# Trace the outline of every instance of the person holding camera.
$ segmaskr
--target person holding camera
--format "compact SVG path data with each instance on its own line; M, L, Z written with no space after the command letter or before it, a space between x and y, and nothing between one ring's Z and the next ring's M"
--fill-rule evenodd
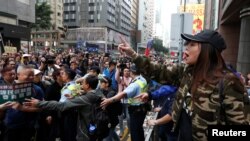
M49 57L45 58L46 57L42 57L40 61L41 62L40 64L39 71L40 69L43 73L42 81L44 82L45 86L46 87L53 84L55 81L52 76L53 72L58 69L60 69L55 66L55 60L53 58Z
M130 76L130 72L129 68L126 67L126 66L123 68L121 68L121 64L119 63L118 62L116 69L116 71L115 78L118 84L118 92L122 92L125 88L127 88L130 83L132 80L132 78ZM130 124L129 120L128 107L128 102L127 98L122 98L121 103L122 101L123 109L123 114L119 116L120 135L118 136L123 137L124 131L123 120L126 119L127 121L127 126L129 129L129 122Z

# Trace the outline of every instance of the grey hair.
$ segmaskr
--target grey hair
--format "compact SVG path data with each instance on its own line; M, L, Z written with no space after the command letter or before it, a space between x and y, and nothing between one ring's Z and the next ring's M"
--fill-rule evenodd
M19 74L19 73L24 71L28 69L32 69L34 71L33 67L30 65L19 65L17 69L17 74Z

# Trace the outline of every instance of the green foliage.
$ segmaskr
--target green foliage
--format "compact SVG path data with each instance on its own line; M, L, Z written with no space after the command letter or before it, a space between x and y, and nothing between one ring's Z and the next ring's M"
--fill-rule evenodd
M153 44L152 48L153 47L156 52L168 53L169 51L169 49L164 47L163 45L163 41L157 38L154 38Z
M51 22L51 15L53 12L51 10L51 6L46 3L47 2L44 2L40 3L36 3L35 8L36 17L35 24L32 24L32 28L35 28L36 30L45 29L45 30L50 29L52 25Z

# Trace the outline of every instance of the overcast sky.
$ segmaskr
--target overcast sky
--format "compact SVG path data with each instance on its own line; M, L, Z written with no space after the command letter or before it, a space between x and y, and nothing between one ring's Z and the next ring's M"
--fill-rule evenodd
M162 16L162 23L165 29L165 32L167 32L166 35L167 33L169 37L170 36L170 32L171 20L171 14L173 13L177 13L177 8L180 4L180 0L162 0L162 4L163 2L162 7L163 10L162 13L163 11Z

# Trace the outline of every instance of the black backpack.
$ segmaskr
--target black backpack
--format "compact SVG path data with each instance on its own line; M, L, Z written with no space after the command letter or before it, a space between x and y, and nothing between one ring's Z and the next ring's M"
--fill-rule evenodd
M109 135L109 131L111 127L111 125L107 110L105 110L100 107L100 102L101 104L102 99L100 96L96 101L92 102L92 112L90 122L87 128L88 130L88 134L90 138L91 141L101 141L101 140Z

